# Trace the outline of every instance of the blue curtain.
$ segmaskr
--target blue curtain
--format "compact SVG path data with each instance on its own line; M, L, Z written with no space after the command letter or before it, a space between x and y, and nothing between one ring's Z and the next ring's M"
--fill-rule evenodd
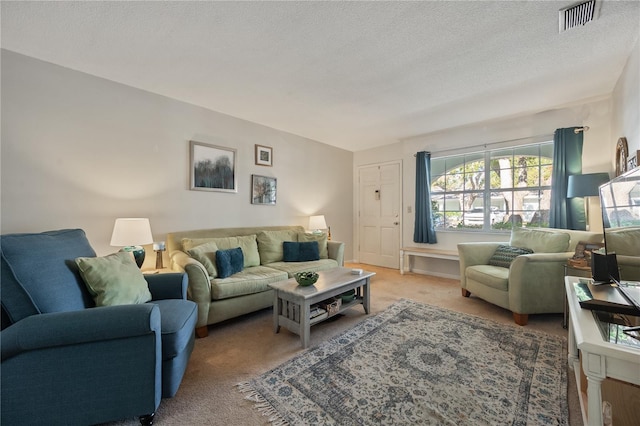
M568 175L581 174L582 168L583 132L575 132L576 127L557 129L554 134L554 150L550 212L550 221L549 226L552 228L586 230L585 214L583 198L567 199L567 191Z
M430 169L430 153L422 151L416 154L416 179L415 192L416 190L415 204L414 243L428 243L433 244L437 243L436 233L434 227L431 202L431 195L430 188L431 184Z

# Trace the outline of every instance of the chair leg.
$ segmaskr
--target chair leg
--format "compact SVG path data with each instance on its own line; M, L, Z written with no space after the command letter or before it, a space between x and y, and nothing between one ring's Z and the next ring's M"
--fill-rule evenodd
M155 414L156 413L152 413L147 415L141 416L140 415L139 420L142 426L152 426Z
M513 316L514 320L517 325L523 326L527 325L528 321L528 314L521 314L513 312Z
M464 288L460 289L462 290L462 296L464 297L468 297L472 294L469 291Z
M208 326L204 325L206 326L196 327L195 332L197 337L199 338L203 338L208 336Z

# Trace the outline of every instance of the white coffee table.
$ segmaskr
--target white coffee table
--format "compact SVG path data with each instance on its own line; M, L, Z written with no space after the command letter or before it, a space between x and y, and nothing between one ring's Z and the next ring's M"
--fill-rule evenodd
M321 317L310 319L310 306L351 290L355 290L355 297L352 301L342 304L338 312L342 311L356 305L363 304L365 314L369 314L370 294L369 287L370 279L376 273L364 271L359 275L352 274L351 269L341 267L318 272L320 279L312 286L305 287L301 286L292 278L286 281L270 284L268 285L275 290L273 316L275 333L279 332L280 326L284 326L290 331L300 336L303 348L307 348L309 344L310 327L329 318Z

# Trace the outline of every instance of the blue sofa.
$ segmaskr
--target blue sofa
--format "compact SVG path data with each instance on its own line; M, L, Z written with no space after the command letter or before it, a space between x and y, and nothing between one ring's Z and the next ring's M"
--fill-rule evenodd
M165 274L145 276L153 300L142 304L96 307L74 261L77 257L96 257L82 229L70 229L33 234L10 234L0 236L2 327L0 335L1 351L1 408L2 424L90 425L139 416L142 424L152 424L154 414L162 398L174 396L180 384L194 345L197 310L196 304L186 299L187 274Z

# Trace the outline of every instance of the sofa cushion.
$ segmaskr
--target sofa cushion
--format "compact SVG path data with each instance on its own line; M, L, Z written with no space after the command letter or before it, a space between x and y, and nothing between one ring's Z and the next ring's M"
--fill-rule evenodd
M243 271L226 278L217 278L211 280L211 299L217 300L250 294L258 293L270 290L269 284L288 279L288 275L284 272L269 267L261 266L257 266L244 269Z
M298 237L297 241L301 242L316 241L318 242L319 252L319 259L328 259L328 238L326 233L298 233L297 236Z
M257 234L257 240L260 257L260 261L262 265L278 262L283 260L283 241L289 241L298 242L298 236L296 230L278 230L276 231L262 231Z
M319 260L319 254L318 243L317 241L301 242L293 242L285 241L283 244L283 261L288 262L295 262Z
M614 252L618 255L637 256L640 254L640 228L623 228L616 230L606 230L606 244L607 252Z
M289 278L292 278L296 272L309 271L317 272L318 271L339 267L338 263L333 259L321 259L316 261L302 262L278 262L270 263L267 267L286 272Z
M483 284L484 285L503 291L508 291L508 285L509 269L503 267L488 265L476 265L466 268L465 273L466 278Z
M129 252L122 251L102 257L80 257L75 259L82 277L97 306L107 306L145 303L151 299L151 294L144 276Z
M514 247L505 245L499 245L496 249L494 253L487 263L490 265L497 266L505 268L509 268L511 264L516 257L521 255L533 253L533 250L525 248Z
M190 256L201 263L207 271L210 277L217 277L216 260L216 254L218 247L216 243L212 241L206 243L196 246L192 248L187 251Z
M256 266L260 265L260 255L258 251L258 247L255 234L250 235L227 237L205 238L185 238L182 240L183 250L187 252L197 246L211 242L215 242L218 248L224 250L239 247L242 249L244 258L244 267Z
M555 253L566 252L569 246L570 236L568 233L537 230L517 227L513 229L511 234L510 245L514 247L519 247L531 249L536 253L542 252L545 253Z
M8 234L0 237L3 261L2 280L2 305L13 323L38 312L47 313L79 310L94 306L94 302L81 277L74 259L78 257L88 257L95 256L95 252L90 245L83 230L79 229L67 229L33 234Z
M221 278L226 278L242 271L244 264L243 250L239 247L225 250L216 250L216 268L218 272L218 276Z

